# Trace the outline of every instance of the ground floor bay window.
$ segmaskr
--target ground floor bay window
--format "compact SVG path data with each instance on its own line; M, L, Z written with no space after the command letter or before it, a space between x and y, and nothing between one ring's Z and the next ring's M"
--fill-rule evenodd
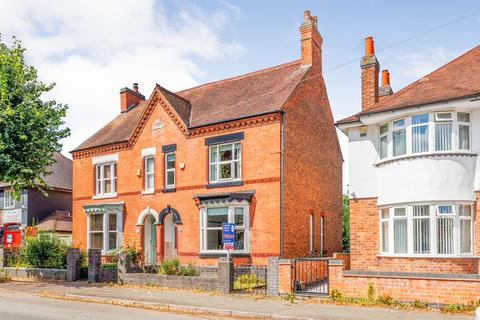
M380 209L380 252L385 255L440 256L473 256L473 204L442 204L424 204L406 205L384 208Z
M248 201L234 201L223 201L212 203L203 203L200 209L201 220L200 227L200 247L201 253L207 254L212 253L224 253L222 242L222 223L234 223L236 238L233 253L248 253L249 249L248 233L249 227L249 210Z
M121 240L123 216L123 203L110 204L88 205L84 206L85 212L87 215L87 249L100 249L105 253L116 249L121 246Z

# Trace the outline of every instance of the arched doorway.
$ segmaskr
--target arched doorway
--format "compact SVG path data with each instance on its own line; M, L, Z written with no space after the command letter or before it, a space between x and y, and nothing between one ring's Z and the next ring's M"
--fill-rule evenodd
M144 221L144 253L145 265L156 265L156 259L157 245L156 241L157 237L156 232L156 220L152 215L148 215Z
M163 225L163 255L165 259L177 258L177 244L178 240L177 233L177 225L182 223L178 211L170 206L168 206L160 212L159 217L159 223Z

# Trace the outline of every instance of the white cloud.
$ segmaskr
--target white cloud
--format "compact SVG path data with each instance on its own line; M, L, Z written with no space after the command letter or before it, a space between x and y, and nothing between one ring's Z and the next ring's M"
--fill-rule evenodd
M18 1L0 0L0 30L5 41L15 34L27 49L27 60L38 69L40 78L47 82L56 82L57 86L50 96L61 102L68 103L70 107L67 117L67 124L72 130L72 136L64 141L64 153L71 150L119 113L119 89L134 82L139 82L141 91L148 97L157 82L172 90L188 87L196 84L195 78L202 74L201 68L195 63L195 59L218 59L223 57L242 54L245 49L238 43L221 41L222 28L240 15L239 9L227 3L219 3L219 7L213 12L206 12L193 5L182 5L167 13L161 2L153 0L138 0L134 1L104 0L95 2L67 0L60 1L52 0L37 1L33 0Z

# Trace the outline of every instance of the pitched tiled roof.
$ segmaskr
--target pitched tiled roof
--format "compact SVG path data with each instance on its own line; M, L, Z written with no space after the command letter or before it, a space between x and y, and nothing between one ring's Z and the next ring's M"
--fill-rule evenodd
M258 71L232 78L206 84L174 93L158 85L157 87L175 110L188 127L195 127L237 119L281 110L283 105L291 93L309 69L302 66L300 60ZM127 112L122 113L84 142L73 151L77 151L106 145L128 141L135 129L148 103L144 100L136 107L132 108Z
M448 100L476 95L480 93L480 45L469 51L429 74L416 81L382 101L373 106L368 110L338 121L337 124L347 123L357 121L359 116L369 114L392 110Z
M37 225L39 231L46 231L67 232L72 232L72 217L70 213L66 211L55 211L50 214Z
M60 153L54 153L53 156L55 163L51 165L48 169L48 171L53 173L51 175L44 177L44 180L48 186L54 188L68 190L72 190L72 160L64 156ZM11 185L7 183L0 182L0 187L7 187Z

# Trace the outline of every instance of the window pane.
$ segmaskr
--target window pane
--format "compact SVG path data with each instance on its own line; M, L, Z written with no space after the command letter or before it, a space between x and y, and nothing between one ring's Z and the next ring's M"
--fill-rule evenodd
M380 127L380 134L382 135L388 132L388 124L386 124Z
M450 123L438 123L436 124L435 125L435 150L440 151L446 151L451 150L452 146L451 144L452 136L452 124Z
M90 236L90 248L93 249L103 249L103 233L91 233Z
M470 122L470 114L468 113L459 113L461 112L457 113L457 120L460 122Z
M154 188L154 174L147 174L146 179L146 184L145 188L146 190L150 190Z
M405 207L402 207L398 208L394 208L394 216L397 217L405 217L406 215L406 209Z
M236 160L241 159L241 147L240 143L236 143L235 145L235 149L234 158Z
M380 155L381 159L385 158L387 157L388 147L388 139L386 135L380 138Z
M469 126L465 125L459 125L459 148L462 149L470 149L469 132Z
M407 253L407 219L395 219L394 222L394 253Z
M217 151L218 147L216 146L210 148L210 163L213 163L217 162Z
M395 121L393 123L393 128L397 128L405 126L405 120L403 119Z
M384 221L383 223L382 221L382 252L388 252L389 250L389 236L388 221Z
M243 226L244 224L244 209L240 207L238 207L234 209L235 214L235 218L234 222L236 226Z
M168 154L167 157L167 169L174 169L175 167L175 155L173 154Z
M228 207L221 207L219 208L207 208L207 227L216 227L221 228L223 222L227 223L228 221Z
M453 206L449 205L439 205L438 207L437 205L438 214L443 215L449 215L453 214Z
M414 249L414 253L419 254L425 254L430 253L430 218L417 218L413 220L413 230L414 236L413 241Z
M103 214L93 214L91 215L90 216L90 231L103 231Z
M236 230L235 248L235 250L244 250L245 246L244 245L245 239L245 235L244 230Z
M212 164L210 167L210 181L216 181L217 179L217 166L216 164Z
M167 172L167 185L170 185L171 186L175 184L175 173L174 171L171 171Z
M104 168L104 178L111 178L112 174L111 169L111 165L105 165Z
M241 174L240 170L241 170L240 166L240 162L238 161L237 160L234 164L234 178L240 178L240 172Z
M424 114L420 115L412 116L412 125L427 123L428 123L429 119L429 115L427 114Z
M464 219L460 219L460 239L461 253L471 253L471 246L472 242L471 235L471 220Z
M116 249L117 247L117 233L115 232L109 232L109 245L108 249L111 250Z
M428 125L423 125L425 126L420 126L412 127L412 151L413 153L426 152L428 151Z
M154 171L154 158L149 157L151 158L146 158L146 162L145 167L146 167L145 169L147 173L155 172Z
M117 229L117 218L116 214L109 214L109 231L116 231Z
M447 217L441 217L437 219L437 254L453 254L453 218Z
M389 210L388 208L386 209L382 209L381 211L381 215L382 219L388 219L389 217Z
M462 216L466 216L468 217L472 215L471 210L471 205L460 205L459 208L459 215Z
M402 130L398 130L393 132L393 156L405 155L406 151L406 131L407 130L403 129Z
M207 236L207 250L222 250L222 230L207 230L206 234Z
M232 145L230 144L228 145L223 145L219 147L220 162L221 161L227 161L232 160Z
M105 187L104 193L112 193L112 181L109 179L104 181Z
M219 178L222 179L228 179L232 178L232 163L229 163L225 164L220 164L219 167L220 172L219 173Z

